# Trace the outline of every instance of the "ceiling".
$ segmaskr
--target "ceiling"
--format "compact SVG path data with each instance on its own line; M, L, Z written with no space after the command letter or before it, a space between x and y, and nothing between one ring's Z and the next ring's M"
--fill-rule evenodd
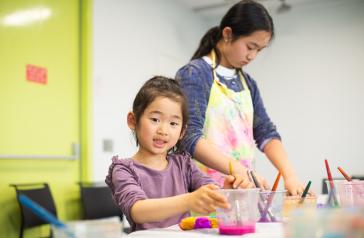
M178 0L183 4L197 13L208 20L212 20L217 18L220 19L223 14L235 3L239 2L239 0ZM296 6L311 3L317 2L320 0L255 0L262 4L272 13L283 13L290 10Z

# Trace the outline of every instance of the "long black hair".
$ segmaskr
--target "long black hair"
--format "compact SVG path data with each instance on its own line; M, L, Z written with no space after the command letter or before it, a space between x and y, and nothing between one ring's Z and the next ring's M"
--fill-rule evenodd
M208 30L202 38L199 46L192 57L191 60L199 58L209 54L213 48L217 55L217 62L220 63L220 53L216 47L216 45L222 37L222 30L226 27L231 27L233 36L232 41L236 40L242 36L248 36L256 31L261 30L266 31L271 33L271 40L274 35L274 27L272 18L269 14L266 8L262 5L252 0L242 0L231 7L222 19L219 26L214 27Z

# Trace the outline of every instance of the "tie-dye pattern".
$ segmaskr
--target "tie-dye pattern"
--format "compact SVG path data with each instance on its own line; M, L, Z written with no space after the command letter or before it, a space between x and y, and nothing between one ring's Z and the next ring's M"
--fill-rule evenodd
M214 72L214 79L206 112L206 118L203 131L205 138L216 145L222 152L236 160L239 160L246 167L250 169L252 161L254 157L254 151L255 143L253 135L253 120L254 110L251 95L248 87L242 74L238 73L241 79L245 90L238 92L228 89L225 85L219 82L216 72ZM223 175L212 169L208 168L204 170L214 179L221 184L223 183Z

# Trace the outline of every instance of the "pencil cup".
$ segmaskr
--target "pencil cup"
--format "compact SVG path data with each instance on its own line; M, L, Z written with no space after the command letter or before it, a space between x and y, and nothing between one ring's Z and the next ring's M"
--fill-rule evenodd
M226 197L231 208L227 209L217 208L217 214L219 230L219 234L232 235L240 235L255 232L255 227L258 210L257 211L258 195L259 189L220 189L219 192Z
M336 190L332 191L331 187L330 182L329 180L326 180L326 185L328 193L328 195L329 197L331 193L333 197L334 196L337 201L337 206L341 206L341 200L340 195L338 189L340 185L341 184L345 182L345 180L343 179L336 179L338 180L333 180L334 188Z
M349 181L344 181L337 186L338 193L340 198L341 206L346 207L364 207L364 180L360 180L356 181L352 181L348 182Z
M118 238L122 237L122 224L117 216L112 218L104 219L89 220L81 221L75 221L66 223L67 229L63 228L59 228L52 226L53 237L56 238L101 238L99 237L108 238Z
M286 190L282 190L280 191L260 191L259 194L259 199L258 208L260 216L261 217L257 220L260 222L281 222L283 221L283 217L282 213L284 201L286 193Z
M290 217L292 211L297 209L300 208L316 208L317 204L317 197L313 196L307 196L302 202L300 196L286 196L284 200L283 215L283 217Z

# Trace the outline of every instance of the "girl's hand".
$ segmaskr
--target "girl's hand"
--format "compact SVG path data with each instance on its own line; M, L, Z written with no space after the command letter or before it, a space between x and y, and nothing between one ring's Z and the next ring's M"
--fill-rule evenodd
M223 187L227 189L244 188L250 188L254 187L254 185L250 180L248 176L244 177L240 175L227 175L224 180L224 184Z
M225 178L224 183L224 188L234 188L232 189L239 188L250 188L254 187L254 185L250 179L249 175L248 174L248 170L238 161L231 161L229 165L229 175Z
M256 173L254 173L254 174L258 181L260 186L261 186L263 190L271 190L271 188L268 183L267 180L258 174Z
M284 178L285 188L287 190L288 194L293 196L300 195L302 194L304 190L304 186L296 176L289 176L291 177Z
M194 212L204 214L208 214L215 211L217 206L218 207L225 208L229 208L229 205L225 197L221 194L214 190L218 189L217 185L209 184L209 185L205 185L200 187L200 188L189 194L187 201L187 205L189 209L190 210Z

